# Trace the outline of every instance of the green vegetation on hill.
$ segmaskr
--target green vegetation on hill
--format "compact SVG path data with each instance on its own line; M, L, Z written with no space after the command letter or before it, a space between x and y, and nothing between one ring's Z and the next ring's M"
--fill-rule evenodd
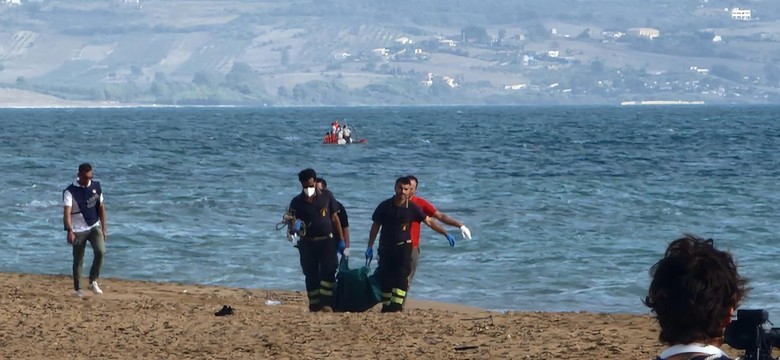
M658 99L705 100L709 102L776 102L780 96L780 71L776 65L780 56L780 22L770 16L780 13L780 4L773 2L749 2L755 18L748 22L733 20L725 9L734 6L724 0L701 0L642 2L608 0L551 2L538 0L434 0L412 1L307 0L286 2L243 0L153 0L136 2L117 0L28 0L20 6L0 5L0 20L7 32L0 34L0 85L57 96L64 99L173 104L366 105L429 104L520 104L615 103L626 100ZM631 28L655 28L660 36L653 39L631 36Z

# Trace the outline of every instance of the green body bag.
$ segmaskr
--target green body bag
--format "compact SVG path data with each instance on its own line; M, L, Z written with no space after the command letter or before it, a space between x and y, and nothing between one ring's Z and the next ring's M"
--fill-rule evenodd
M366 265L356 269L350 269L349 264L348 257L342 256L339 266L333 302L333 310L339 312L363 312L369 310L382 300L381 289L378 277L376 273L369 275L370 269L368 260Z

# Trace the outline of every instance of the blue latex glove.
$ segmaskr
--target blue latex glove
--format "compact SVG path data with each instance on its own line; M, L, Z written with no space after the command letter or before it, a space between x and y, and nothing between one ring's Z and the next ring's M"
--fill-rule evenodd
M373 251L372 247L368 247L365 253L365 255L366 259L370 261L372 258L373 260Z
M300 231L302 227L303 222L299 219L297 219L294 224L294 226L292 230L292 233L297 235Z
M338 249L337 252L343 255L344 251L344 250L346 247L345 241L344 240L340 240L338 245Z
M447 233L446 236L447 239L451 247L454 247L455 245L455 239L451 234Z

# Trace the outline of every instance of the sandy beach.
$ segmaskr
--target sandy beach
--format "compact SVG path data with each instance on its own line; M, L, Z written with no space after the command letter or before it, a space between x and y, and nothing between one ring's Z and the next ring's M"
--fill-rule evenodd
M663 348L657 343L657 325L650 316L624 314L525 312L491 312L476 308L410 299L405 314L381 314L376 308L364 313L308 313L303 292L291 292L107 279L101 280L104 295L87 294L84 298L71 297L71 282L69 276L0 273L0 290L0 359L42 359L86 358L93 359L147 358L250 359L315 359L319 358L390 359L582 359L620 358L651 359ZM224 304L236 309L231 316L214 316ZM279 300L282 305L266 305L265 300Z

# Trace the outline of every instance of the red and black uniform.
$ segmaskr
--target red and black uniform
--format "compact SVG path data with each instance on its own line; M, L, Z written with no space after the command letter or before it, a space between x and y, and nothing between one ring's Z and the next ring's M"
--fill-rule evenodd
M379 204L372 215L372 220L381 225L378 250L379 262L377 270L383 295L383 312L393 312L402 310L408 288L408 280L411 270L412 240L411 227L412 223L424 221L426 217L420 208L414 204L407 201L400 207L395 205L392 197Z
M423 198L415 196L410 199L410 201L419 207L423 212L426 216L433 217L437 210L432 204ZM416 249L419 248L420 243L421 227L421 222L414 222L411 229L412 241L412 247Z
M421 222L413 222L411 227L412 245L412 259L411 270L409 278L409 284L410 286L416 272L420 256L420 248L421 226ZM433 217L438 210L428 201L418 196L414 196L409 200L419 207L426 216Z
M301 220L305 225L305 232L301 234L298 244L301 266L304 274L310 310L317 311L326 306L331 306L336 272L338 267L337 248L338 244L334 239L334 230L331 215L339 210L336 200L330 191L324 190L316 193L312 203L307 202L305 197L302 193L291 200L290 208L294 213L296 218Z

